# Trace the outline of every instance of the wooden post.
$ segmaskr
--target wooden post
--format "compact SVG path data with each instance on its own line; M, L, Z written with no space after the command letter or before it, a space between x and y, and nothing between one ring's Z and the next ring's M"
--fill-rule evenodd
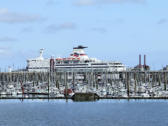
M65 98L67 99L68 92L67 91L67 87L68 89L67 84L67 74L68 73L64 72L64 79L65 91Z
M144 82L146 85L146 72L144 72Z
M158 76L159 86L161 86L161 80L160 73L158 71Z
M167 75L165 71L164 73L164 89L166 92L167 88Z
M154 86L154 73L152 71L152 89Z
M25 96L24 93L24 89L23 82L21 80L20 82L22 93L22 101L24 97Z
M92 87L93 89L94 87L94 75L93 70L91 74Z
M127 73L125 71L125 89L127 89Z
M130 82L129 78L130 80L129 75L131 73L127 72L127 82L126 80L127 86L127 95L129 99L130 94L129 85L130 87Z
M48 73L48 100L49 100L50 88L50 73Z
M95 79L96 89L98 89L98 73L97 73L95 78L96 80Z
M135 83L134 90L135 95L137 91L137 77L135 72L134 75L134 81Z
M72 83L74 89L75 87L75 75L73 71L72 76Z
M154 77L155 79L154 83L156 86L157 82L157 74L156 71L154 75L156 76Z

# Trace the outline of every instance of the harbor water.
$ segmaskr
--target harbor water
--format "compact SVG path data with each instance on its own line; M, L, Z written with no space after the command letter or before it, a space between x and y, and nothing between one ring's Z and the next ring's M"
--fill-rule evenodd
M74 102L70 100L66 101L67 100L26 100L22 101L18 100L0 100L0 126L164 126L168 125L168 119L167 121L168 113L168 100L101 100L93 102Z

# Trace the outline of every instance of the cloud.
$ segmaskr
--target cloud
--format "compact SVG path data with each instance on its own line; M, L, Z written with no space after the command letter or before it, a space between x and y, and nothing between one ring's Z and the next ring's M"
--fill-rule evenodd
M76 3L76 5L83 6L87 6L96 4L97 3L93 0L78 0Z
M64 30L72 30L76 29L76 24L71 22L68 22L58 25L53 24L49 25L46 29L46 31L51 33L54 32Z
M10 49L8 48L0 47L0 55L3 55L1 56L8 54L9 54L10 50L9 52Z
M16 38L8 37L0 37L0 42L6 42L17 41L17 39Z
M94 5L109 4L116 4L131 3L142 4L146 2L146 0L77 0L75 4L79 6L87 6Z
M53 0L48 0L46 3L47 7L48 6L55 4L55 1Z
M5 50L1 48L0 49L0 54L4 54L5 52Z
M114 22L120 24L124 23L125 20L122 18L118 18L114 20Z
M96 32L103 33L107 32L108 31L104 28L100 27L94 27L96 28L92 28L91 30Z
M27 33L30 32L28 33L33 32L33 29L30 27L26 27L22 29L21 32L23 33Z
M168 20L164 18L161 19L156 23L160 25L163 24L164 24L168 22Z
M7 23L22 23L33 22L42 20L44 18L42 18L38 15L33 15L21 13L12 12L5 8L0 8L0 22Z
M55 7L55 5L57 5L61 4L62 0L47 0L45 6L46 4L47 9L49 7L53 7L51 6Z

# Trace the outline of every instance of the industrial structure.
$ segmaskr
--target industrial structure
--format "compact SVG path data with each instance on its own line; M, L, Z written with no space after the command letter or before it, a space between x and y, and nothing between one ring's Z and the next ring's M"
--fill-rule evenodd
M133 70L140 71L149 71L150 69L150 68L146 63L146 55L144 55L144 64L142 64L141 54L140 56L139 54L139 64L136 66L135 66Z

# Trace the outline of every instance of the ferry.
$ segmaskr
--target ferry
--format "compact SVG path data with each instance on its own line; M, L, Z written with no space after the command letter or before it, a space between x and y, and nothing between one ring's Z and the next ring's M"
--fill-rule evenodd
M95 58L91 58L85 53L84 49L88 48L80 45L78 46L73 48L73 52L71 53L69 57L65 58L57 57L59 58L52 58L54 57L49 58L45 58L43 57L43 53L44 49L40 49L40 56L36 58L27 60L27 68L26 66L27 71L32 72L40 72L59 71L80 71L107 71L111 72L116 71L125 71L126 69L125 65L120 62L113 61L111 62L102 61Z

